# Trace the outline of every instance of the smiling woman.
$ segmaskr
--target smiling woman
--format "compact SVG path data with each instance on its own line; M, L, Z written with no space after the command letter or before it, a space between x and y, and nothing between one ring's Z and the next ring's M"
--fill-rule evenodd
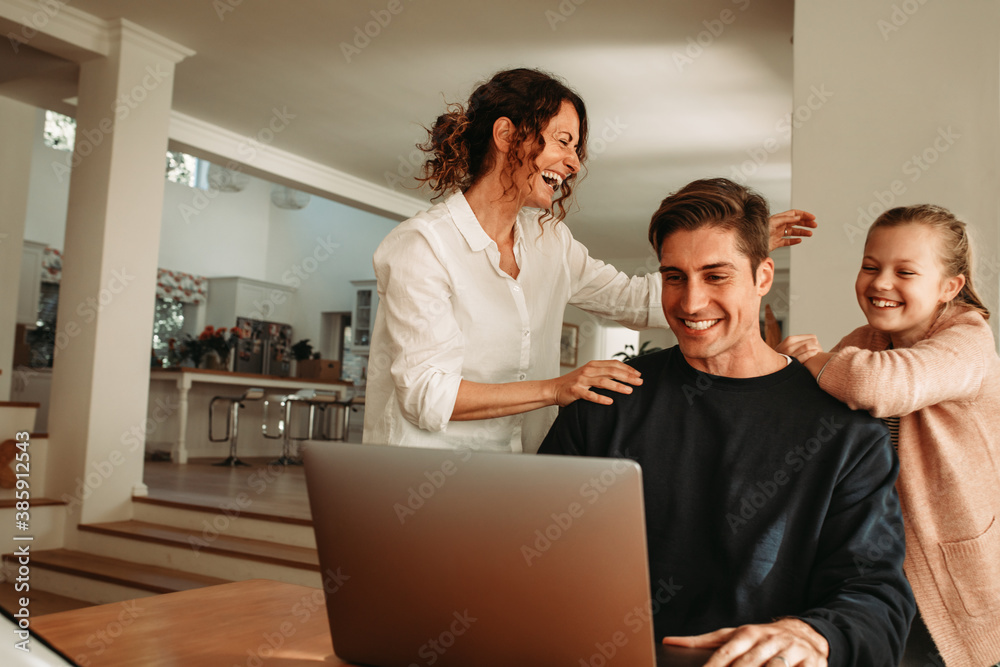
M399 226L382 242L374 257L380 300L370 354L365 441L415 446L466 446L503 451L535 451L555 416L555 407L581 398L607 404L612 400L591 391L594 386L628 394L641 380L637 371L618 361L593 361L560 377L560 341L564 308L569 303L634 328L664 325L655 275L630 278L591 256L561 221L586 154L587 112L581 97L555 78L536 70L520 69L500 72L477 88L465 105L450 105L429 131L424 178L445 201Z

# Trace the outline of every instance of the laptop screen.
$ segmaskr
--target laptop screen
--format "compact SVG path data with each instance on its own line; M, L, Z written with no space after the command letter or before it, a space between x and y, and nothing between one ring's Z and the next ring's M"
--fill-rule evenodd
M530 655L533 664L654 666L654 653L640 468L628 460L513 455L470 451L401 448L324 442L310 445L305 454L307 482L323 577L339 584L327 589L327 605L335 653L345 660L390 667L517 664Z

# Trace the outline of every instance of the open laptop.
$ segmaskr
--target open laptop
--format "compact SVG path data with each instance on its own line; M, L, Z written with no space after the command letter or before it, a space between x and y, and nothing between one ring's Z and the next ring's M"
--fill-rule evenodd
M656 665L703 664L710 652L654 647L640 467L631 460L517 455L470 451L405 448L323 442L310 444L305 450L305 470L335 652L344 661L383 667L544 665L652 667Z

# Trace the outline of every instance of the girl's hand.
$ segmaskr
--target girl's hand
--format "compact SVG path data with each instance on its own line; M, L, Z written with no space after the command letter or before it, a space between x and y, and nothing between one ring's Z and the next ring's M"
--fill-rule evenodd
M632 385L638 386L642 384L641 374L635 369L618 360L605 360L603 361L592 361L566 375L552 379L553 403L561 406L565 406L581 398L593 402L606 405L613 404L612 398L595 393L591 388L602 388L625 394L632 393Z
M803 364L816 355L824 352L816 336L812 334L803 334L786 337L775 349L778 352L793 357Z
M781 327L776 318L770 305L768 303L765 307L765 341L768 346L776 350L781 342Z
M791 246L801 243L804 237L812 237L812 229L818 226L814 215L805 211L793 209L773 216L769 219L770 239L770 251L786 246Z

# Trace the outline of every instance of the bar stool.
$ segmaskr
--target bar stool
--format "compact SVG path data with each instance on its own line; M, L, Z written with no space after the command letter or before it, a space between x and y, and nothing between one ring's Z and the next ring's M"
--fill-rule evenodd
M240 408L245 407L244 402L252 400L260 400L263 396L265 391L261 388L249 388L240 397L226 396L214 396L210 402L209 427L209 442L223 442L229 439L230 445L229 456L224 460L211 465L217 466L226 466L233 467L250 465L237 458L238 418ZM229 402L229 408L226 421L226 435L221 438L215 438L213 433L214 415L215 406L217 402Z
M303 389L296 393L278 397L278 401L282 411L282 418L279 422L277 435L268 433L268 422L269 400L264 400L264 413L262 425L262 432L265 438L283 440L281 457L270 463L278 465L301 465L302 461L291 456L291 440L304 441L312 438L314 433L315 411L317 407L324 407L337 401L337 393L311 389ZM293 409L296 405L307 409L307 417L306 436L292 436L292 421Z
M364 405L364 397L353 397L346 400L337 400L326 406L320 406L321 411L325 413L320 420L320 439L335 441L346 441L349 436L350 421L351 413L357 411L357 405Z

